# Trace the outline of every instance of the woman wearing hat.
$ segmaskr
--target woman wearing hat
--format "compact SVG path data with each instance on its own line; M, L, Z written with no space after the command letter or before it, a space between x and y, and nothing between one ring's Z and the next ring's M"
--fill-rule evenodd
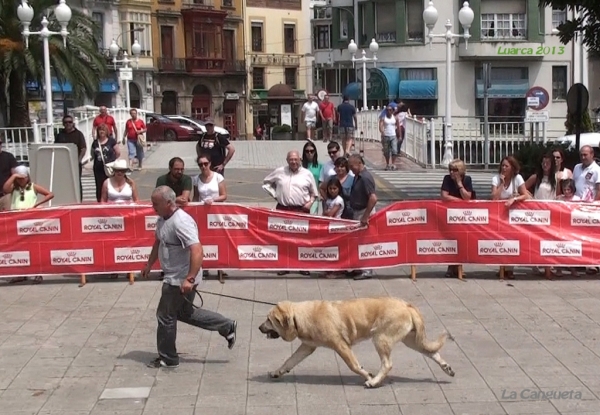
M104 203L137 203L139 199L136 185L134 181L127 177L127 173L131 172L126 160L120 159L106 165L112 168L114 175L103 182L101 202Z
M16 167L12 176L7 180L2 189L5 194L10 195L10 210L22 210L34 208L46 203L55 197L53 193L41 186L32 182L30 177L29 168L21 165ZM11 283L26 281L28 277L18 277L10 280ZM34 277L34 283L38 284L43 281L42 275ZM42 195L43 199L38 202L38 195Z

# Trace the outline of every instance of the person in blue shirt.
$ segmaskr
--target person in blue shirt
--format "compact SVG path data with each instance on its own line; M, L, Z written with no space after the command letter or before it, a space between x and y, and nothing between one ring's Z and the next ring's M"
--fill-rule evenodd
M343 96L343 102L337 107L339 133L342 137L342 147L345 155L349 154L354 143L354 133L357 128L357 114L355 106L349 103L349 96Z

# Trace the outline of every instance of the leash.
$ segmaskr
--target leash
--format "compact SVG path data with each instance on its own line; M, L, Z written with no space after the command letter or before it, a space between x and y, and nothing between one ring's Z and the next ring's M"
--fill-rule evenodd
M200 307L196 306L192 301L188 300L188 298L184 296L185 301L189 302L194 308L201 308L203 305L203 299L201 293L233 299L243 301L260 304L267 305L275 306L276 304L274 303L251 299L223 294L200 290L195 289L194 291L201 301Z

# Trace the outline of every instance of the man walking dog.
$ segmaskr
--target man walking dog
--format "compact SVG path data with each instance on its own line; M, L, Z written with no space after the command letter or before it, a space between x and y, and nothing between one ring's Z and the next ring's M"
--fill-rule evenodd
M151 196L152 205L159 217L156 228L154 244L147 265L142 271L142 277L147 278L154 263L159 259L164 275L162 293L156 314L158 322L157 335L157 347L159 356L147 365L156 368L174 368L179 366L179 358L176 348L177 322L179 321L211 331L218 331L227 341L229 349L233 348L236 340L237 322L214 312L193 307L197 284L196 279L202 272L203 250L199 240L197 224L191 216L177 206L175 193L169 186L160 186L154 190Z

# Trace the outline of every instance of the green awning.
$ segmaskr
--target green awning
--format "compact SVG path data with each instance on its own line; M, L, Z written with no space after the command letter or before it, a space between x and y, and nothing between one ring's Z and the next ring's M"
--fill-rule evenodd
M405 100L436 100L438 97L438 80L402 80L399 84L398 98Z
M369 83L367 93L368 99L375 100L391 100L396 99L400 80L400 73L399 68L371 68L370 70Z
M528 80L496 80L492 82L491 88L488 89L488 94L489 98L525 98L527 92L530 88ZM476 80L476 99L484 98L483 80Z

